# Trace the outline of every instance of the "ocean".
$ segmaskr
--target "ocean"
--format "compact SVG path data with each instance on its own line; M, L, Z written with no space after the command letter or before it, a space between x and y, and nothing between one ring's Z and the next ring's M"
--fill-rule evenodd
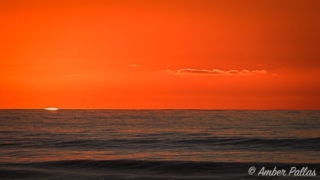
M144 180L151 179L163 180L184 179L211 179L312 179L320 179L320 111L270 110L65 110L56 111L34 110L0 110L0 179L25 179L32 180L59 179L140 179Z

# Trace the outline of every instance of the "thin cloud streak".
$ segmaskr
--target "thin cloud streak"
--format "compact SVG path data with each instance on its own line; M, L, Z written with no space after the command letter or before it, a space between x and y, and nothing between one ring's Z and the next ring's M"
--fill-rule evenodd
M144 67L142 65L136 64L131 64L129 65L128 66L128 67L135 68Z
M170 74L179 75L226 75L230 76L239 75L247 75L245 76L254 75L260 75L267 74L267 71L265 70L251 70L253 71L245 70L230 70L226 71L218 69L214 69L210 70L206 69L197 69L188 68L184 69L180 69L176 71L168 70L164 71Z

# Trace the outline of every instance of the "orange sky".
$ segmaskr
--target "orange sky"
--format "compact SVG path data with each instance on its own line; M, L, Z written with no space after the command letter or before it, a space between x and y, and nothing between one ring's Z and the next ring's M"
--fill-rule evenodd
M89 108L136 109L145 108L149 109L160 108L250 109L320 109L320 1L316 0L263 0L225 1L171 0L147 1L57 0L53 1L37 0L0 0L0 108L43 108L49 106L64 108Z

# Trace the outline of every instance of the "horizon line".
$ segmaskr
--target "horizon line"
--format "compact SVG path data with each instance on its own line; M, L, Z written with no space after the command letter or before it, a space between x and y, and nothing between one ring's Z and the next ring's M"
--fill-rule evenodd
M287 108L269 109L260 109L242 108L200 108L58 108L58 110L210 110L215 111L213 110L220 111L226 110L224 111L233 110L241 110L245 111L245 110L249 111L250 110L254 111L254 110L259 111L263 111L263 110L268 111L275 110L273 111L286 110L288 111L293 110L297 110L301 111L306 110L304 111L316 110L320 110L320 109L314 108L316 109L295 109L291 108L285 109ZM45 108L0 108L0 110L45 110Z

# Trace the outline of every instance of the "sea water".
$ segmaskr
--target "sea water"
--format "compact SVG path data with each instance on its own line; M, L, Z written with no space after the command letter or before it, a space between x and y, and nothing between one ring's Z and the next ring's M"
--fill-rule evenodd
M285 171L286 175L277 178L294 179L294 174L288 176L289 171L294 167L298 170L307 168L319 174L311 177L301 177L315 179L320 178L320 111L304 111L282 110L267 111L263 110L252 111L240 110L65 110L56 111L34 110L0 110L0 179L145 179L259 179L262 174L257 174L264 169ZM250 173L252 167L257 171Z

